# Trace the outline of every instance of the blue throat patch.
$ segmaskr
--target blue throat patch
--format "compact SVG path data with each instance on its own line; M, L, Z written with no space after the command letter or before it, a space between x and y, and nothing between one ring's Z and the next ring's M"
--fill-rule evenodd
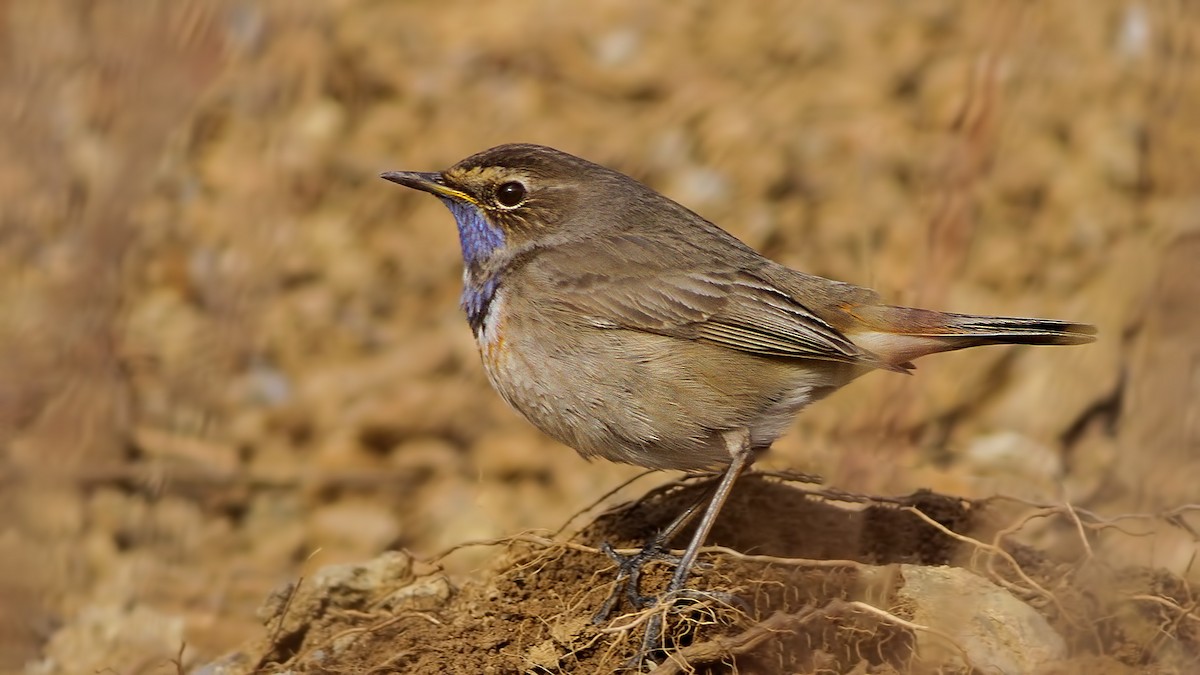
M506 245L503 231L490 223L477 207L447 198L440 198L456 219L464 263L468 270L477 269L498 249ZM474 333L478 334L486 318L490 304L499 285L499 279L495 277L479 278L467 275L460 301Z
M456 220L464 262L468 265L481 263L492 255L494 251L505 244L504 232L490 223L477 207L448 198L441 198Z

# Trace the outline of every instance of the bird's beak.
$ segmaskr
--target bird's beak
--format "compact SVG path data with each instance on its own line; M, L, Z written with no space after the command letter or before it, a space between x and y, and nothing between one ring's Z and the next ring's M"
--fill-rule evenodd
M427 192L437 196L467 203L475 203L474 199L465 193L446 185L444 179L440 173L433 173L398 171L383 172L379 177L403 186Z

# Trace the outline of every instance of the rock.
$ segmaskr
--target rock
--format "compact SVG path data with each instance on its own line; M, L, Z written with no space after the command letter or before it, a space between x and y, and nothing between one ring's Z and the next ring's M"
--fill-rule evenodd
M169 615L143 604L134 606L116 605L95 605L87 607L54 634L47 645L40 660L30 665L26 672L32 675L47 675L59 673L85 673L106 672L122 663L127 668L133 664L166 663L182 653L184 646L184 621L182 617Z
M1066 644L1044 618L1031 607L992 582L961 568L902 565L903 586L897 590L897 600L911 611L911 622L943 633L962 649L948 645L943 637L922 631L915 632L921 662L932 668L966 666L981 672L1012 674L1030 673L1048 662L1065 658ZM961 662L964 655L970 663Z
M328 560L327 555L343 559L373 554L384 549L395 541L401 533L401 524L385 503L362 499L351 498L318 507L313 514L310 523L310 544L322 550L322 558Z

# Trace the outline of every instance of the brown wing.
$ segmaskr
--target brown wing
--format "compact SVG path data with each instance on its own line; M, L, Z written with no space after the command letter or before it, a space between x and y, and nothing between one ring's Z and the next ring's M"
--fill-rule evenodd
M703 246L701 242L668 242L646 234L625 232L591 240L562 244L536 252L537 264L527 266L524 273L540 277L538 281L554 291L546 302L600 327L625 328L692 340L703 340L735 350L768 356L827 360L878 365L878 361L790 294L768 280L782 269L742 245L731 248L725 240L717 246Z

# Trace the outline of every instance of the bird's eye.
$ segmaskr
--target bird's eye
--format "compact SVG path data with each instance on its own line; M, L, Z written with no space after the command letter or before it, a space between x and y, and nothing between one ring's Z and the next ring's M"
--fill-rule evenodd
M495 193L496 200L503 206L508 207L515 207L521 204L525 198L527 193L525 186L518 182L513 181L506 182L498 186Z

